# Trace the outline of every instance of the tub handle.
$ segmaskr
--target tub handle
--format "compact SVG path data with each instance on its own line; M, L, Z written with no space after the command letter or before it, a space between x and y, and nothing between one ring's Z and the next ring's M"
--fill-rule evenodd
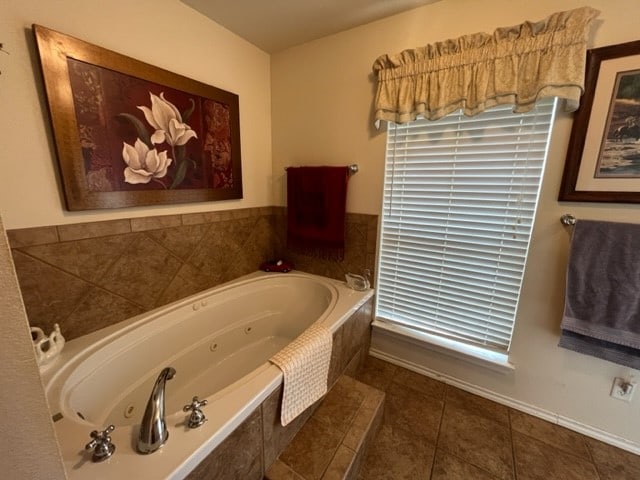
M85 445L85 450L93 451L92 462L102 462L111 456L114 452L116 447L111 441L110 433L112 433L115 429L114 425L110 425L104 430L99 432L95 430L91 432L92 441Z
M191 403L183 407L183 411L186 412L191 411L191 413L187 423L189 428L193 429L200 426L207 420L205 416L200 407L206 406L208 402L206 399L201 401L198 398L198 396L194 396Z

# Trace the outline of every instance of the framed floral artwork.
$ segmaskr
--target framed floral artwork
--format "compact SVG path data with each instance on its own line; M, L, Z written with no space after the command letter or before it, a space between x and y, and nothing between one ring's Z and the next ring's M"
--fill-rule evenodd
M82 210L221 200L242 198L241 160L239 122L239 100L237 95L167 71L38 25L33 25L47 97L66 205L69 210Z
M635 203L640 202L640 40L588 50L587 56L585 90L580 107L575 114L559 197L560 201L581 201Z

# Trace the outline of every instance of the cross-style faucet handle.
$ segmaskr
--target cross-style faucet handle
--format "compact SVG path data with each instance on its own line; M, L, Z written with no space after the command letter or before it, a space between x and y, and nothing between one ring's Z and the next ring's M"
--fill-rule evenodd
M202 406L206 406L208 402L206 399L201 401L198 398L198 396L194 396L191 403L182 407L184 412L192 411L188 421L188 428L196 428L200 426L207 420L204 414L201 409Z
M92 431L90 435L92 439L89 443L85 445L85 450L93 451L92 462L100 462L105 460L111 456L114 452L116 447L111 442L111 437L108 435L113 432L115 428L114 425L109 425L104 431Z

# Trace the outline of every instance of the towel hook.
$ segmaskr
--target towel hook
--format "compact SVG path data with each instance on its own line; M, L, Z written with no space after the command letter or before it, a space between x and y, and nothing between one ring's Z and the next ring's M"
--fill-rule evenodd
M573 226L575 225L577 220L575 216L571 214L567 213L566 213L561 216L560 220L563 225L568 226Z

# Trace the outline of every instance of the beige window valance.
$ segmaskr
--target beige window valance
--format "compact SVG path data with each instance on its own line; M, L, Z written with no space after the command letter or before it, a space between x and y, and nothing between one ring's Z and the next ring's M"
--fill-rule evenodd
M574 10L555 13L541 21L497 29L493 34L478 33L405 51L394 55L383 55L375 61L373 68L378 80L375 101L375 119L405 123L421 115L433 121L461 108L466 115L473 115L498 104L514 104L514 112L525 112L532 109L537 99L550 96L565 98L567 111L573 111L579 107L579 96L583 93L588 29L592 21L600 12L589 7L583 7Z

